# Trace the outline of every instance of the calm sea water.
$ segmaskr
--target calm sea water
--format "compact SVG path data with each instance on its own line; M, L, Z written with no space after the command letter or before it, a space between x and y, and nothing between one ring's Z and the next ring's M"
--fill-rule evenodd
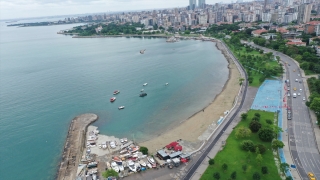
M75 25L66 25L46 27L32 27L26 28L6 27L5 23L1 21L0 32L0 130L1 135L0 142L0 169L1 179L53 179L57 168L70 121L77 115L88 112L98 114L100 118L96 123L102 133L122 137L134 138L139 141L145 140L167 129L175 122L180 122L208 105L221 90L228 77L227 62L221 53L215 47L215 43L189 40L175 43L166 43L165 39L155 38L121 38L77 39L55 33L60 30L69 28ZM114 103L109 102L113 91L117 89L121 91ZM143 98L137 97L143 87L148 95ZM139 54L140 49L146 49L145 54ZM117 110L121 105L125 106L125 110ZM142 83L149 83L145 88Z

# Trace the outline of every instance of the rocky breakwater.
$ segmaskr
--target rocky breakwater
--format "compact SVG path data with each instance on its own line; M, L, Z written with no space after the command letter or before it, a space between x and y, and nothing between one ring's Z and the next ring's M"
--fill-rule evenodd
M98 116L95 114L82 114L82 115L75 117L72 121L69 128L68 133L63 152L61 160L60 168L58 170L57 179L60 180L72 180L76 179L76 173L78 166L80 160L83 153L83 149L85 148L85 144L86 132L89 125L98 119Z

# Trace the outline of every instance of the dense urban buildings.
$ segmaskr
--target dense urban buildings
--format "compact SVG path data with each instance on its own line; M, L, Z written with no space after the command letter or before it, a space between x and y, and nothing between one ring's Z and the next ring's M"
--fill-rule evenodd
M173 29L177 31L184 31L190 28L205 28L212 24L231 23L242 22L246 23L259 22L281 25L296 24L304 25L298 28L306 28L305 32L315 32L318 34L320 28L316 20L320 20L320 3L316 0L266 0L247 2L243 2L243 0L239 0L235 3L217 3L212 5L206 4L206 0L186 0L186 6L182 8L177 8L135 12L126 12L110 14L100 14L74 18L67 18L63 21L53 22L56 23L68 23L100 21L101 22L107 22L126 23L128 22L144 24L146 29L152 29L155 27L161 27L165 29Z

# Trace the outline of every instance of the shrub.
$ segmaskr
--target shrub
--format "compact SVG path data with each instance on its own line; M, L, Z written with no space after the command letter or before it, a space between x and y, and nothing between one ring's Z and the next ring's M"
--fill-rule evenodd
M241 116L241 120L246 120L248 115L247 113L242 113Z
M219 172L217 172L213 174L214 179L219 180L221 177Z
M148 149L149 148L142 146L141 145L140 150L144 155L148 155Z
M253 142L250 140L245 140L241 142L241 148L246 151L249 151L254 152L255 151L255 147Z
M236 179L236 171L235 171L231 174L230 178L232 179Z
M262 174L268 174L268 168L265 166L263 166L261 170L262 172Z
M259 121L261 119L259 117L255 116L252 118L252 121Z
M259 144L254 147L257 148L258 148L260 153L260 154L264 154L266 151L266 147L264 145L260 144Z
M261 178L259 173L255 172L253 175L253 180L260 180Z
M251 133L251 130L248 128L242 126L237 128L236 127L235 134L236 138L241 138L250 137Z
M269 119L266 119L266 123L272 125L273 123L273 121Z
M118 177L118 172L114 171L116 170L110 169L108 170L106 170L106 171L102 173L102 176L106 178L109 177Z
M225 162L222 166L222 168L225 172L228 168L228 166Z
M261 128L258 133L259 138L263 141L267 142L271 142L274 137L274 133L272 129L271 128L263 127L265 128Z
M209 161L209 165L214 165L215 162L214 159L210 159Z
M258 113L256 113L253 115L260 118L261 115Z
M251 121L251 124L250 122L249 126L250 129L253 133L258 132L262 125L261 124L259 121Z

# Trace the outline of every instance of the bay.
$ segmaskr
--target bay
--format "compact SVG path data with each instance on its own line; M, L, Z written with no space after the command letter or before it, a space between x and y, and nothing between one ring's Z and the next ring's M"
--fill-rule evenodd
M0 131L1 135L0 144L1 164L0 169L1 179L54 179L70 121L76 116L88 112L98 114L99 120L93 124L98 126L101 133L143 141L153 137L189 117L209 104L221 90L228 77L227 62L221 52L216 49L214 43L191 40L186 40L175 43L166 43L164 38L98 38L82 39L56 34L59 30L71 28L76 25L66 25L42 27L30 27L26 28L6 27L6 23L0 22ZM116 95L117 99L113 104L109 102L114 90L120 90L120 94ZM143 98L138 97L142 87L148 95ZM125 106L125 110L118 110L118 106ZM147 49L143 55L138 52L143 49ZM143 88L142 83L149 83Z

